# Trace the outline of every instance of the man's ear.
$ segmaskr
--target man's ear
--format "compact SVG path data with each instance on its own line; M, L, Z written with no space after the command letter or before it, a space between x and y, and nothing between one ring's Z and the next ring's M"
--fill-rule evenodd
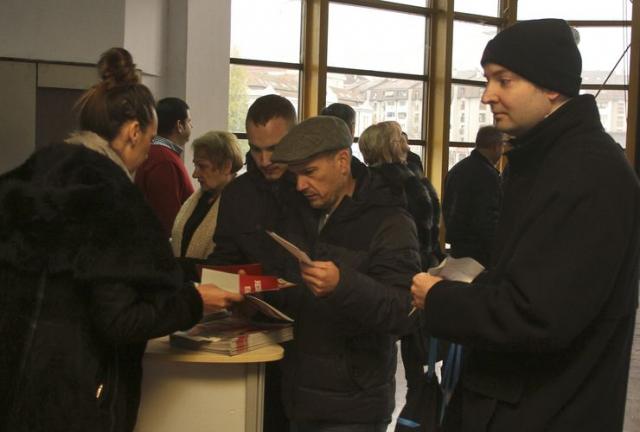
M351 162L351 156L350 149L343 149L338 152L336 156L336 160L338 161L339 166L342 173L346 173L347 172Z
M556 104L563 101L567 99L566 96L565 96L558 92L550 90L545 89L544 92L547 98L552 104Z
M184 129L184 125L182 120L177 120L174 126L174 130L179 134L181 134L182 133Z

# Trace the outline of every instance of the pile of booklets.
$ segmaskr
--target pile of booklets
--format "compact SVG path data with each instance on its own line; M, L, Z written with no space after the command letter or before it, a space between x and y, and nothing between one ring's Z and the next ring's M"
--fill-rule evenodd
M169 337L171 345L182 348L197 350L229 355L235 355L258 349L270 345L280 343L293 339L293 328L291 323L279 323L248 321L243 317L230 315L223 317L208 317L186 332L176 332Z
M212 283L223 289L245 294L245 303L241 309L245 313L223 311L205 316L202 321L189 330L176 332L170 336L170 344L175 347L231 355L236 355L293 339L293 319L259 297L257 293L264 291L272 291L295 286L274 276L263 276L260 265L253 264L242 266L232 266L210 267L204 266L201 279L202 283ZM243 274L238 274L238 270L243 270Z

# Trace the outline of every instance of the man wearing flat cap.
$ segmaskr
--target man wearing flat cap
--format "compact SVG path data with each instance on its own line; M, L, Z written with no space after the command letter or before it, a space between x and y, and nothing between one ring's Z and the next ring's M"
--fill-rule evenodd
M300 263L287 254L283 276L298 283L298 287L279 291L279 305L295 319L295 340L286 346L283 364L283 400L294 431L361 431L384 432L391 419L395 396L396 340L411 328L411 278L420 268L416 228L410 216L402 208L401 198L393 196L388 186L351 155L351 134L346 124L336 117L319 116L303 121L292 129L275 148L272 160L287 165L296 178L297 195L288 203L289 209L280 233L309 254L313 264Z
M497 129L514 136L504 187L504 197L490 269L471 284L445 280L422 273L415 277L412 289L417 307L424 308L427 330L435 336L463 344L466 351L462 376L445 418L445 431L587 432L622 432L630 356L638 296L638 264L640 248L640 186L620 146L604 131L593 95L579 95L581 58L570 28L563 20L545 19L520 22L502 31L486 45L481 62L488 82L481 101L491 106Z

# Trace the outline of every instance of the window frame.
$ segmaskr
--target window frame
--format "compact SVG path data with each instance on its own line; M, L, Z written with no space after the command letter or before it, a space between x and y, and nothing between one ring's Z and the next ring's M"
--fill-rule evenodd
M256 60L233 57L229 60L231 65L257 66L298 70L300 75L298 116L302 119L317 115L325 105L327 89L327 75L332 73L360 75L382 78L409 79L422 82L422 114L420 139L410 139L408 144L422 146L425 171L440 192L447 169L449 148L474 146L472 142L450 142L449 135L451 97L453 85L484 87L484 81L468 80L452 77L452 41L454 23L458 21L486 25L495 25L499 31L516 21L518 0L500 0L497 16L487 16L455 11L451 0L431 0L424 6L408 5L381 0L302 0L300 63ZM410 74L333 66L327 66L329 3L363 7L425 16L425 61L424 74ZM622 90L627 92L627 157L634 162L636 158L636 146L640 69L640 2L633 2L632 19L619 21L567 20L575 28L631 26L629 79L626 85L616 84L583 84L580 90ZM238 134L242 138L246 138L246 134Z

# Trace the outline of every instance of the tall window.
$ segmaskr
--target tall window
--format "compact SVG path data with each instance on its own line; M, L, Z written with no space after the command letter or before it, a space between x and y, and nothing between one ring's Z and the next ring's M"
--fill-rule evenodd
M426 74L427 55L425 50L429 11L426 7L426 0L402 1L403 6L372 0L366 6L360 1L339 0L329 2L327 61L326 105L336 102L348 104L356 111L356 137L371 124L383 121L397 121L408 136L413 150L422 156L424 143L423 117L426 82L428 78ZM358 147L354 143L353 150L355 155L361 157Z
M629 95L630 57L628 48L631 37L631 0L462 0L433 2L429 0L232 0L229 129L245 138L244 120L248 106L260 95L274 93L288 97L301 112L315 113L324 99L325 105L340 102L352 106L356 112L356 138L371 124L387 120L397 121L408 135L413 151L425 156L426 137L431 136L428 170L433 183L439 188L446 173L438 159L448 157L449 167L471 152L479 128L494 123L490 108L480 103L485 83L480 61L485 45L510 21L554 17L566 19L577 31L583 62L583 80L581 92L596 94L603 126L620 144L626 145L628 98L635 102L639 95ZM450 86L450 93L441 91L442 85ZM452 34L452 46L446 46L448 36ZM359 156L358 148L354 145L354 155ZM635 146L629 146L629 152L634 154ZM310 62L303 66L304 57Z
M518 0L518 20L543 18L548 17L565 19L577 31L579 48L581 53L583 65L581 93L590 93L596 95L602 123L606 131L622 146L626 146L626 118L628 102L629 62L629 46L631 39L631 2L615 0L607 1L562 0Z
M302 72L301 48L302 0L232 0L231 21L230 71L229 94L229 114L228 129L242 138L246 138L245 127L245 119L248 108L258 97L268 94L278 94L290 100L299 113L301 70ZM248 150L247 142L241 139L241 144Z
M453 30L452 65L449 147L449 169L459 161L469 155L474 146L475 136L480 127L492 124L493 118L481 102L481 98L484 88L485 82L480 62L483 51L488 41L497 35L499 21L499 0L456 0L454 4L455 8Z

